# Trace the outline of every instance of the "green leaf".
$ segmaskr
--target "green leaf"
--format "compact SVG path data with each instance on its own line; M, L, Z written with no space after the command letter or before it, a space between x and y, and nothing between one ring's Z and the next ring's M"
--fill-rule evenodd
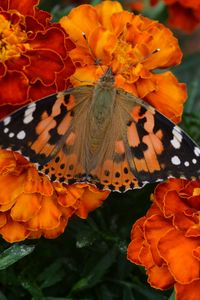
M22 245L18 244L14 244L14 245L10 247L4 251L0 254L0 270L6 269L8 267L12 265L19 260L24 257L31 253L35 248L35 246Z
M33 281L28 279L22 278L21 279L21 284L23 287L25 289L30 293L33 298L31 299L34 300L46 300L42 292L42 291L38 285Z
M0 300L7 300L6 296L0 291Z
M63 267L64 262L63 259L58 259L46 268L43 271L40 275L39 274L38 280L42 282L41 287L42 288L46 288L52 286L57 283L61 281L64 278L65 274Z
M176 300L175 294L174 290L169 299L170 300Z
M100 259L88 275L79 280L72 288L71 291L71 293L75 293L81 290L82 290L93 287L94 286L101 280L103 276L108 270L115 260L116 258L116 249L114 246L107 254Z
M123 296L123 300L135 300L135 296L134 298L132 291L129 287L125 287L124 289Z

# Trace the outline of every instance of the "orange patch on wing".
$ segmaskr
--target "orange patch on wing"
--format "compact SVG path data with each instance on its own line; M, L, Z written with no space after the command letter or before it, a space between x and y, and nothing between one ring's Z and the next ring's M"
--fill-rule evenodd
M73 118L70 114L70 112L68 112L65 117L61 122L57 128L57 131L59 135L62 135L66 133L71 123L72 118Z
M152 142L150 136L145 136L143 137L143 141L146 145L147 143L148 148L145 152L144 150L144 155L147 166L150 173L152 173L161 169L158 161L157 158L154 147L153 148Z
M65 143L68 145L70 145L70 146L74 144L76 138L76 134L73 132L71 132L67 138Z
M131 115L136 122L138 122L138 121L140 118L139 114L140 112L141 106L134 106L133 111L132 109Z
M127 134L129 146L137 147L140 143L140 140L137 129L136 130L136 126L133 122L128 128L127 130Z
M119 140L115 142L115 152L119 154L124 154L125 153L125 149L124 144L122 140Z
M164 150L163 144L162 143L158 137L154 134L149 134L150 138L156 153L159 154L161 154Z
M147 164L146 163L144 159L140 159L134 158L134 160L135 166L138 172L139 172L143 171L148 172Z
M146 111L145 115L144 113L144 118L145 116L147 120L144 124L144 129L148 132L152 132L155 124L154 119L154 117L150 111Z

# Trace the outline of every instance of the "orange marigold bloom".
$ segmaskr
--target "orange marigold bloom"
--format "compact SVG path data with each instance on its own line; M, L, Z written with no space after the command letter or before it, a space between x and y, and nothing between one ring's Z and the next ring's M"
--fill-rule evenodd
M9 151L0 150L0 180L1 184L0 195L0 233L5 240L9 242L15 242L23 240L26 238L38 238L42 235L47 238L54 238L61 234L64 230L70 217L75 214L82 218L86 218L89 212L101 205L103 200L105 200L110 193L106 191L100 191L94 187L87 184L78 184L69 186L56 183L51 183L46 176L38 174L34 166L19 154Z
M199 27L200 23L200 1L196 0L164 0L167 6L169 15L168 20L169 23L172 27L177 28L189 33L191 32L198 27ZM157 0L152 0L151 2L153 6L154 5L159 1Z
M182 56L177 40L169 29L156 21L151 20L142 16L136 16L132 13L123 10L119 2L111 1L105 1L94 7L90 5L82 5L72 10L69 15L61 18L60 23L77 47L70 51L70 56L76 66L76 72L71 78L73 85L90 84L97 80L107 67L111 67L116 77L116 85L128 91L150 103L175 122L179 122L183 111L183 104L186 98L186 89L185 85L178 82L174 75L170 72L155 74L153 70L168 68L180 63Z
M74 67L69 57L68 53L74 46L68 36L59 24L50 23L50 14L37 8L38 0L30 0L14 1L5 0L0 2L0 97L1 113L0 117L16 109L16 105L18 106L30 101L35 100L52 93L65 89L68 85L67 79L74 71Z
M133 226L131 234L131 242L128 248L128 259L134 263L144 266L147 270L148 280L151 286L164 290L175 286L176 300L198 300L200 293L200 200L200 181L191 181L179 179L171 179L158 185L155 190L154 197L154 203L145 216L138 220Z

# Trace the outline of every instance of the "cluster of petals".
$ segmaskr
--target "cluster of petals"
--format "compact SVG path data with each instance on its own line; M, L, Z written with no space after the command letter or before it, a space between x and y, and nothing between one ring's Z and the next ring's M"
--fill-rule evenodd
M186 98L186 88L184 84L178 82L175 76L169 71L155 73L155 69L164 69L179 64L182 57L182 53L179 47L177 39L173 36L172 32L163 25L153 20L132 13L124 10L119 2L115 1L104 1L94 7L90 5L81 5L75 8L66 16L61 18L60 23L77 47L70 51L70 55L76 67L76 72L71 77L72 85L94 84L102 73L110 66L115 76L117 86L145 100L175 122L179 122L182 114L184 102Z
M165 4L167 5L168 13L168 20L169 24L173 27L189 33L196 29L196 28L200 26L200 1L198 0L164 0ZM153 0L151 1L153 5L157 3L159 1L157 0Z
M50 23L50 14L37 8L38 0L5 0L0 2L0 102L1 110L0 117L4 116L26 102L35 100L57 91L64 90L68 85L67 79L74 71L74 67L68 54L74 46L66 33L59 24L54 23Z
M88 213L101 205L103 201L107 198L109 192L105 191L100 191L93 186L87 184L63 185L59 183L51 183L47 177L38 173L34 166L19 154L9 151L0 150L0 180L1 184L0 193L0 233L5 240L9 242L15 242L23 240L26 238L38 238L41 236L48 238L55 238L63 232L69 220L74 214L82 218L87 218Z
M148 280L152 287L157 288L162 290L175 287L176 297L177 300L198 300L200 293L200 181L191 181L180 179L169 179L169 180L157 186L154 193L154 200L152 205L145 216L136 221L132 228L131 237L131 242L128 248L128 259L132 262L144 266L147 271Z

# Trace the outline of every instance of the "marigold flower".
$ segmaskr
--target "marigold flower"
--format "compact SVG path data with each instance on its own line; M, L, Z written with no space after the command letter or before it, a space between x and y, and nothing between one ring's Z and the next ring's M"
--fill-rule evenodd
M164 0L165 4L167 5L168 11L168 16L169 14L168 21L169 23L172 27L177 28L189 33L191 32L198 27L199 27L200 23L200 1L196 0L186 0L188 1L182 0ZM159 1L157 0L152 0L151 2L153 6L154 5Z
M170 288L174 285L176 293L176 300L198 300L200 293L200 213L200 181L191 181L180 179L169 179L169 180L157 186L154 195L154 200L153 204L145 216L136 221L132 228L131 237L131 242L128 248L128 259L132 262L143 266L146 268L149 282L153 287L164 290Z
M41 98L49 94L65 89L68 85L67 79L74 71L74 67L69 57L68 53L74 46L68 36L59 24L50 23L50 14L37 8L38 0L10 1L6 0L0 2L0 93L1 117L11 111L16 109L16 105L21 105L27 102Z
M90 5L82 5L73 9L69 14L61 19L60 23L74 43L76 43L76 47L70 51L70 56L76 66L76 72L71 78L73 85L90 84L97 80L107 67L111 67L116 77L116 86L121 87L153 105L175 122L179 122L183 111L183 104L186 98L186 89L185 85L178 82L174 75L170 72L155 74L153 70L168 68L180 63L182 56L177 40L169 29L157 22L141 16L136 16L132 13L123 10L120 3L115 1L105 1L94 7Z
M88 213L101 205L103 200L107 198L109 192L105 191L100 191L93 186L86 184L66 185L62 185L58 183L51 183L45 175L39 175L35 167L19 154L9 151L0 150L0 180L1 184L0 195L0 233L5 240L9 242L15 242L23 240L26 238L37 238L42 235L48 238L54 238L63 232L70 217L75 214L82 218L87 218Z

